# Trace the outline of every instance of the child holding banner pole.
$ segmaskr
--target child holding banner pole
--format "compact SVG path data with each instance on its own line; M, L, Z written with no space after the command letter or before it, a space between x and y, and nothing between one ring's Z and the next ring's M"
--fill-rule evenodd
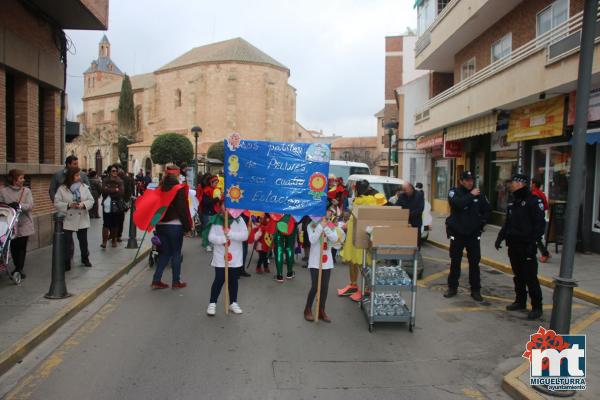
M216 214L210 220L203 234L208 241L213 244L213 256L211 264L215 271L215 277L211 287L210 301L207 310L208 316L214 316L216 313L216 305L219 295L224 284L226 285L225 300L226 314L230 311L236 314L242 314L242 310L237 302L238 286L237 274L240 268L243 264L243 249L242 244L248 237L248 232L247 227L243 219L238 215L229 215L228 210L224 209L222 214Z
M308 234L311 245L308 266L311 277L311 288L308 294L306 305L304 312L304 318L308 321L314 321L315 318L312 312L313 301L317 295L317 318L326 322L331 322L331 318L325 313L325 308L331 271L334 265L331 253L331 244L335 243L338 239L336 231L331 225L326 217L317 222L312 222L308 227Z

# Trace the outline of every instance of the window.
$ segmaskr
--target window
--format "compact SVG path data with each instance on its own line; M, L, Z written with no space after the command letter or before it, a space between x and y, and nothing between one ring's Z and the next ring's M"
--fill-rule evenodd
M38 141L39 159L39 163L43 164L45 160L45 120L44 116L45 112L45 91L43 87L39 86L38 105Z
M476 70L476 58L474 57L462 64L461 69L461 80L467 79L468 78L474 74Z
M182 104L182 94L180 89L176 89L175 92L175 107L180 107Z
M536 36L540 36L555 28L568 19L569 13L569 4L568 0L557 0L549 6L538 13L536 17Z
M512 51L512 33L508 33L499 40L492 44L491 49L491 62L494 62L503 58L509 55Z
M370 159L370 153L369 151L365 151L364 156L365 162L368 162Z
M436 187L435 198L443 200L446 200L449 191L450 181L450 160L447 159L435 160L435 175Z
M139 106L135 108L135 124L136 130L137 132L141 131L142 127L142 110L141 106Z
M433 22L435 18L436 14L436 0L424 0L418 8L417 10L418 16L418 36L421 36L429 27Z
M15 162L16 154L15 110L15 77L7 72L6 75L6 89L5 94L6 116L6 162Z
M345 160L349 160L350 158L350 152L348 151L344 151L343 155L343 159Z

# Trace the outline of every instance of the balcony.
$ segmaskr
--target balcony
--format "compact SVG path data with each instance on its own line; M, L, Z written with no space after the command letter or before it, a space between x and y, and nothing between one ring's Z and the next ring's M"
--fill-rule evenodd
M523 0L453 0L444 7L429 27L418 39L415 48L415 64L417 69L430 70L438 72L454 72L454 55L493 25Z
M461 81L449 89L430 99L415 113L415 135L421 135L479 116L492 110L511 109L537 101L542 93L552 95L563 94L575 90L578 68L578 57L582 20L582 12L576 14L562 24L516 49L509 55L489 65L468 78ZM600 85L600 53L597 48L594 54L593 75L593 85ZM600 25L597 21L596 43L600 42Z
M28 0L40 10L58 23L62 29L101 30L106 30L108 27L108 16L109 0Z

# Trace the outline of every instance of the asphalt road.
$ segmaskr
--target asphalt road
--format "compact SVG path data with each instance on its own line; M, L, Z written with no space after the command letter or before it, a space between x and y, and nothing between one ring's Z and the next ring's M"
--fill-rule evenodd
M512 278L483 266L482 279L487 303L477 304L465 292L450 301L442 297L447 268L447 253L432 247L425 247L426 276L418 292L416 329L411 334L405 325L377 325L373 333L368 332L366 322L357 305L348 299L335 297L335 289L346 284L347 269L340 264L333 272L327 309L334 323L308 323L301 318L310 280L308 273L299 267L297 279L279 285L269 276L254 275L241 281L239 300L245 314L226 316L220 301L215 318L205 314L213 273L209 265L209 257L200 247L198 238L185 241L183 275L189 286L182 290L151 291L149 286L153 269L144 269L70 337L35 368L5 399L111 399L377 399L508 399L500 385L504 374L520 364L519 358L529 335L535 332L540 323L527 321L524 313L507 313L503 307L512 300ZM575 319L591 310L578 302L574 312ZM552 293L544 288L546 304ZM466 283L467 277L464 270L460 283ZM163 280L170 282L170 269Z

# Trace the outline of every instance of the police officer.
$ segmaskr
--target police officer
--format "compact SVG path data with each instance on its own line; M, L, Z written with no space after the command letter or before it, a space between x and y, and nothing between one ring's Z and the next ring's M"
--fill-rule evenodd
M505 240L508 248L508 254L514 275L513 281L515 286L516 301L505 308L510 311L525 310L527 301L527 289L531 298L532 310L528 315L528 319L532 320L540 318L543 314L542 305L542 294L537 275L538 267L536 256L537 249L536 242L545 232L544 206L543 201L538 197L533 195L528 187L529 181L526 175L516 174L512 179L510 190L513 197L509 200L505 222L494 245L498 251L501 247L501 243Z
M448 279L448 289L443 297L450 298L456 296L461 272L461 263L464 249L466 248L469 265L469 280L472 298L479 302L483 301L480 291L481 287L479 262L481 257L480 242L480 236L491 213L491 207L487 199L474 184L473 174L469 171L465 171L461 174L460 187L449 190L448 197L451 213L446 222L448 236L450 240L450 252L451 264Z

